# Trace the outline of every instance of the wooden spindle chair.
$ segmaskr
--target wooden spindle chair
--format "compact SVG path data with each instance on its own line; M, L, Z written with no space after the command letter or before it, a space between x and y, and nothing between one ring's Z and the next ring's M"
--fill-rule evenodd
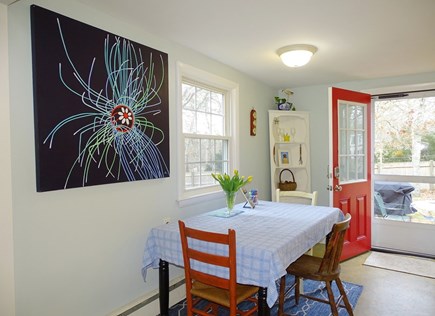
M323 258L315 257L304 254L294 262L286 269L287 273L295 276L295 282L289 291L295 289L295 300L298 305L300 296L320 302L329 304L333 315L338 315L338 306L346 308L349 315L353 315L353 311L346 294L342 283L340 279L340 258L342 251L345 235L350 223L351 215L347 214L344 220L335 224L332 229ZM300 293L300 278L325 282L329 300L325 300ZM282 276L281 281L279 300L279 316L284 315L283 310L285 295L285 276ZM331 287L333 281L335 281L339 290L340 295L336 302ZM342 300L345 305L340 305Z

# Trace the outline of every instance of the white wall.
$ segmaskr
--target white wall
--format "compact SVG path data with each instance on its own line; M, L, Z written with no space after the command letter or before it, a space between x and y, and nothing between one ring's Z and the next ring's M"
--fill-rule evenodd
M328 106L328 89L329 85L320 85L291 89L295 93L292 97L293 102L298 110L310 111L311 162L312 191L317 190L319 193L318 205L329 205L329 191L326 190L328 184L327 173L327 168L329 161ZM424 73L422 74L410 75L406 76L349 82L338 83L331 85L336 87L358 91L364 91L377 88L391 87L435 82L435 73Z
M179 61L210 72L239 84L240 92L240 147L241 173L253 176L261 198L270 199L267 110L273 107L274 90L228 67L195 52L147 33L133 24L124 24L116 19L88 8L76 1L36 0L21 0L9 6L10 116L11 128L12 194L15 262L16 316L42 315L85 316L106 315L150 292L158 287L158 271L149 271L146 284L142 279L140 272L144 244L150 228L163 223L163 218L170 217L174 220L224 205L224 200L196 205L183 209L179 208L176 201L177 188L176 118L175 63ZM169 57L169 76L171 172L170 178L37 193L35 185L35 160L30 23L30 7L33 3L140 43L168 53ZM256 137L249 136L249 112L254 106L258 113L258 133Z
M0 179L0 199L1 203L0 210L0 252L1 256L0 263L0 315L14 315L15 311L14 262L12 220L12 201L11 178L11 153L10 130L9 92L9 85L8 78L9 74L8 59L8 47L7 6L0 3L0 102L0 107L2 115L2 122L0 125L0 165L2 169Z

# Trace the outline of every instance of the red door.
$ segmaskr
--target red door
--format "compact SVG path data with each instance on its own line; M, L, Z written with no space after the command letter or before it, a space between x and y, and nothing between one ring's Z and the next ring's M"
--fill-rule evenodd
M371 249L371 95L337 88L330 88L330 96L332 128L332 154L331 187L333 198L333 206L341 209L344 214L350 213L352 218L342 253L342 260L355 256Z

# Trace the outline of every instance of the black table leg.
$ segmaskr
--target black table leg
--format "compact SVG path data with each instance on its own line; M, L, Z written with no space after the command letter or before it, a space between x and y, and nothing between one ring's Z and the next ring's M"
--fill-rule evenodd
M165 260L160 260L159 267L159 293L160 311L160 315L163 316L167 316L169 313L169 267L168 262L164 261Z
M258 291L258 316L269 316L270 314L270 309L268 305L267 304L267 288L263 287L260 287Z

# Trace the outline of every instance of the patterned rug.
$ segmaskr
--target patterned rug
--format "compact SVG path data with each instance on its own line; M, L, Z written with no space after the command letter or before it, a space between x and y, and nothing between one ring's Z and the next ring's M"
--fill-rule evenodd
M284 312L289 315L318 316L327 316L332 315L329 305L311 300L301 297L298 305L295 305L294 295L294 291L292 291L285 300L284 307ZM324 282L305 280L304 283L304 290L306 294L328 300L328 298ZM351 305L354 308L362 292L363 286L342 281ZM186 315L185 305L187 301L183 300L170 308L169 313L170 316L182 316ZM271 309L271 316L277 315L278 307L277 302ZM287 286L293 285L294 280L294 276L287 276ZM339 294L338 288L336 286L334 281L333 283L333 288L334 296L337 298ZM227 309L221 308L219 311L219 315L225 316L229 314ZM344 308L339 308L339 315L348 315ZM208 302L204 301L202 302L204 305ZM244 309L242 304L239 306Z

